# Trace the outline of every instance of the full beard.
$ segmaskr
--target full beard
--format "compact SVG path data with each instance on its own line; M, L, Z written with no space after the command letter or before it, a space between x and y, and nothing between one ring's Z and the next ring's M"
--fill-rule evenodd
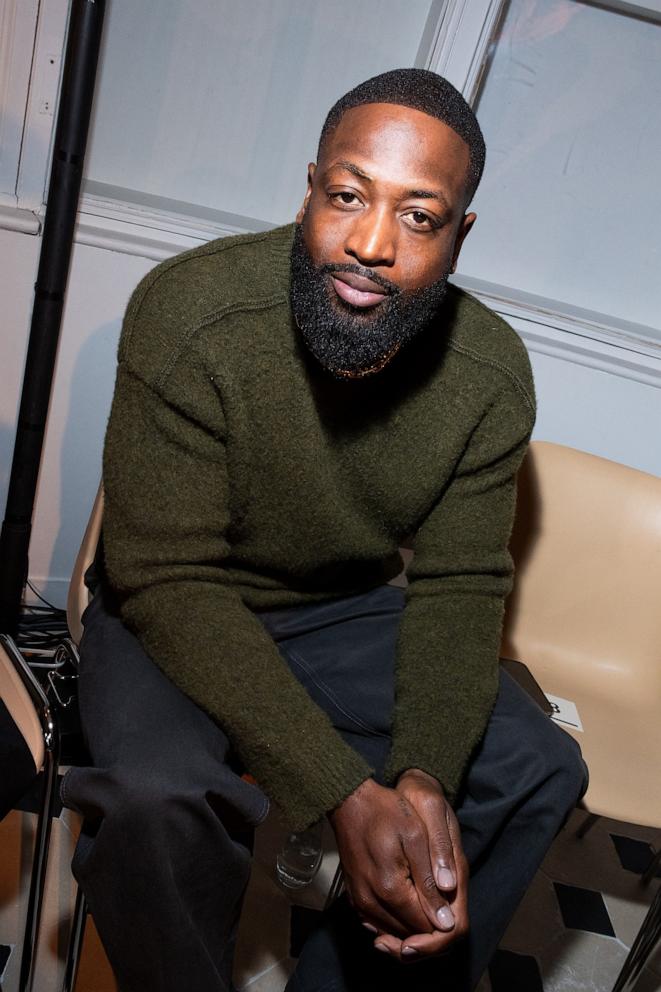
M348 263L315 265L305 243L301 224L297 224L291 254L291 304L294 318L308 349L321 365L338 378L357 378L380 371L395 354L433 321L444 298L449 271L443 277L426 287L411 292L401 290L393 283L363 266ZM374 308L356 308L340 299L331 287L331 274L335 272L350 272L371 279L388 293Z

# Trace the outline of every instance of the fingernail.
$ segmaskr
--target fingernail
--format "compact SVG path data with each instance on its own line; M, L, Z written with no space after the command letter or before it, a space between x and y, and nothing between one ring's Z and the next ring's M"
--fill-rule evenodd
M448 906L443 906L438 910L436 914L439 921L440 927L443 930L450 930L454 928L455 922L453 914L451 910Z
M442 867L437 868L436 877L436 881L439 888L444 889L453 889L456 885L455 877L452 870L446 867Z
M419 952L415 948L409 946L403 947L401 952L402 956L410 957L415 955Z
M379 943L375 943L374 945L375 949L384 953L389 953L388 948L384 945Z
M363 922L362 925L369 931L376 934L378 932L377 928L366 922Z

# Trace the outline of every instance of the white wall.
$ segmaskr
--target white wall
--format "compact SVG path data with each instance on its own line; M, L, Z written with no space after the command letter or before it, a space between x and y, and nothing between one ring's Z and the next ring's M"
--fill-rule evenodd
M540 353L531 352L539 405L537 422L533 437L574 447L630 466L661 477L661 444L658 426L661 422L661 389L616 374Z
M30 577L35 585L62 606L66 597L66 585L100 477L101 445L113 389L116 349L122 315L132 288L155 263L149 259L83 246L75 247L67 295L42 464L30 552ZM0 297L5 303L3 318L4 328L0 349L0 459L2 468L0 498L3 514L28 333L32 296L40 239L30 235L0 231Z

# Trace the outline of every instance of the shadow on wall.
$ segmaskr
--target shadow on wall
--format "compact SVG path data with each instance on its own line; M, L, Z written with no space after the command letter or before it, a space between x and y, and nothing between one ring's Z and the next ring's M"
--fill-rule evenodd
M71 376L69 392L69 404L62 436L60 463L60 524L54 544L49 567L49 590L57 599L57 606L65 602L68 582L91 509L100 478L103 441L114 388L117 346L121 324L119 319L102 326L87 338L78 352Z
M4 519L11 466L15 437L15 425L3 423L0 426L0 498L2 506L1 512Z

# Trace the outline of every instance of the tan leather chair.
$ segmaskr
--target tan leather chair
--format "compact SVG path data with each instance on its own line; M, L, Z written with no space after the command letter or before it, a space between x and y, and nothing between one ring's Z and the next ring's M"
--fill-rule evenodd
M101 534L104 500L104 493L102 482L98 489L89 519L74 566L68 590L67 605L67 622L71 639L77 648L79 644L83 631L81 618L91 598L90 593L84 582L84 575L93 562L96 555Z
M661 789L659 780L661 739L661 479L580 451L545 442L532 443L519 476L517 514L511 546L516 566L515 586L507 607L501 655L525 663L545 693L575 704L583 730L564 727L579 741L590 772L590 784L583 802L589 813L661 828ZM659 890L613 992L629 990L661 932L661 894Z
M32 989L47 865L51 826L57 792L60 749L57 710L21 655L13 640L0 633L0 695L17 729L25 741L34 762L36 776L42 770L44 779L37 825L19 980L19 992L28 992ZM70 637L61 644L56 652L49 678L53 693L57 695L61 669L68 657L76 666L78 659L78 646L82 632L81 616L91 597L84 583L84 574L93 561L100 538L103 506L103 491L100 485L72 574L67 601L67 621ZM63 992L73 989L78 958L78 945L81 935L74 930L71 952L68 959ZM79 893L74 917L80 928L84 919L84 904Z
M36 832L18 986L19 992L30 992L33 984L37 945L46 874L51 827L58 783L59 741L56 713L46 695L12 640L6 634L0 634L0 695L17 729L25 742L34 762L35 776L43 771L43 780Z

